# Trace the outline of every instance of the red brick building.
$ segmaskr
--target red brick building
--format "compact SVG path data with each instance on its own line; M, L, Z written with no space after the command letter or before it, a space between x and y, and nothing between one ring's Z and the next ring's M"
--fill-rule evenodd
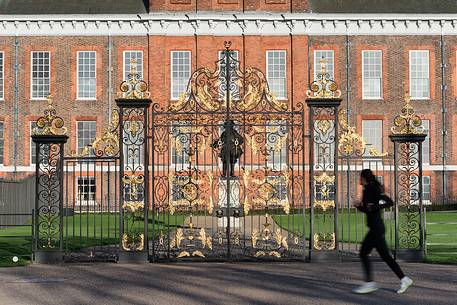
M457 143L454 139L457 134L457 27L457 3L442 0L439 4L423 1L413 7L406 1L229 0L207 0L95 1L77 1L0 1L0 176L23 175L33 171L30 131L33 123L46 107L46 97L51 94L56 104L58 113L65 119L70 135L67 151L79 151L107 126L118 88L129 66L132 56L138 59L138 69L148 83L152 100L165 105L178 98L184 89L191 72L198 67L212 65L226 40L230 40L243 66L255 66L264 70L271 87L278 97L291 103L304 102L306 89L315 76L318 58L325 57L330 71L343 93L343 106L349 110L351 123L380 151L392 151L388 137L394 116L400 112L405 89L410 92L415 109L422 117L429 134L424 147L424 197L440 203L444 194L450 200L457 196Z

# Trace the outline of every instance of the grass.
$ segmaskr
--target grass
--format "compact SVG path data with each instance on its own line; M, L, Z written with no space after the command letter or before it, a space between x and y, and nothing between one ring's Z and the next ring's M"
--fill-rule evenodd
M65 250L74 251L85 248L101 246L114 245L119 242L119 213L104 213L94 214L90 213L64 217L63 227L64 231L64 242L63 246ZM30 220L26 226L20 226L3 229L0 229L0 267L24 265L30 263L32 248L32 230ZM156 221L154 234L159 234L160 230L174 229L178 225L183 224L186 215L181 214L178 214L168 217L159 216ZM135 228L140 231L144 228L144 220L135 220ZM11 261L14 255L20 258L16 264ZM153 235L152 225L149 225L149 236ZM152 216L149 216L149 223L152 223Z
M118 221L119 215L115 213L102 213L98 214L77 214L64 218L64 248L73 251L84 248L116 244L119 240L119 226ZM457 263L457 211L433 212L427 212L427 261L433 263ZM32 244L30 222L28 226L23 226L4 229L0 229L0 266L24 265L30 263ZM363 213L353 211L340 213L338 218L339 226L339 238L340 242L359 243L363 240L367 230ZM273 215L275 222L281 227L299 235L303 235L303 227L305 226L305 232L309 232L309 213L307 212L305 218L301 215ZM161 214L156 217L155 234L159 234L160 230L172 230L178 225L183 224L187 214L178 214L171 216ZM323 217L316 218L314 224L317 231L333 232L333 218L328 214ZM387 242L392 246L394 241L393 230L393 220L385 218ZM143 219L135 222L138 231L144 227ZM12 262L12 256L18 256L19 260L16 264ZM152 236L152 225L148 233ZM152 223L151 215L148 222Z
M457 211L431 211L426 214L427 254L426 261L432 263L457 263ZM339 214L338 220L339 224L339 242L359 243L362 241L367 231L363 213L352 211ZM303 225L305 222L306 232L309 232L309 212L303 220L302 215L274 215L273 217L276 223L283 228L301 235L303 231ZM326 219L322 217L315 219L315 230L321 232L333 232L333 219L326 215ZM386 233L386 240L391 248L394 244L394 219L385 219Z

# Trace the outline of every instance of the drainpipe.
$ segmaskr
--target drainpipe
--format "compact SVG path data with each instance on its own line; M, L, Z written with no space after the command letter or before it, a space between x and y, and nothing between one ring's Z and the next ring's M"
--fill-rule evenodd
M108 61L109 59L108 66L108 113L109 123L111 123L112 119L112 109L113 105L112 100L113 93L112 78L112 73L113 69L112 64L112 45L113 45L111 33L109 33L108 40Z
M19 46L20 46L18 37L16 35L14 44L15 48L15 64L14 68L15 72L14 97L15 101L14 102L14 141L14 146L13 150L14 152L13 157L14 175L14 179L18 178L17 177L18 148L19 128L19 79L18 81L19 73Z
M446 89L447 91L446 82L446 64L445 43L442 25L441 28L441 37L440 41L441 53L441 76L442 78L441 91L442 107L441 105L442 121L442 181L442 205L446 204L447 200L446 196L447 192L446 162L447 153L445 149L446 147L446 142L447 130L446 128L447 124L446 119L447 119L446 115L447 111L446 104Z
M350 76L350 70L351 66L350 59L350 44L347 23L346 26L346 33L345 37L346 51L346 104L346 120L349 125L350 123L350 115L349 102L351 93ZM346 160L347 171L346 169L346 179L347 183L346 190L347 195L346 198L346 204L349 211L351 204L351 196L350 173L350 162L348 157Z

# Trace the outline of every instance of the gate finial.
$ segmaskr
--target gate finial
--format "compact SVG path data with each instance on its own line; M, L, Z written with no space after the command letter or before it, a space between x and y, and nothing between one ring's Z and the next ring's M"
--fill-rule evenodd
M394 126L391 127L392 134L401 134L405 135L408 134L412 135L417 134L424 134L424 129L421 118L416 114L413 107L410 102L411 97L405 89L404 99L405 103L401 110L401 113L394 118Z
M37 127L32 131L34 135L65 135L68 129L64 125L64 121L61 117L57 116L56 110L53 104L53 101L50 95L47 98L47 102L48 106L44 111L44 115L37 120L36 123Z
M317 74L316 78L311 85L309 90L307 90L306 94L308 98L337 98L341 97L341 92L338 88L337 83L333 80L331 78L330 74L326 70L326 61L323 56L321 60L320 59L321 68L320 72Z
M127 76L127 79L121 83L120 87L120 91L117 95L121 98L128 99L145 99L149 98L150 94L147 83L142 79L140 75L137 71L137 60L134 56L130 61L130 71Z

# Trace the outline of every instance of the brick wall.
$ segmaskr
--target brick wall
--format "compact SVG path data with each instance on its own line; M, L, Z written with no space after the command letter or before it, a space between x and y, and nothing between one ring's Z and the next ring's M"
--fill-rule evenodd
M287 50L287 96L291 104L304 103L307 85L309 81L308 74L313 75L314 50L331 48L335 53L335 78L343 92L343 108L348 97L351 114L351 124L357 126L361 134L362 119L383 119L384 148L391 151L392 147L387 137L393 119L403 104L403 90L408 88L409 76L408 51L412 49L426 49L430 51L430 66L431 96L430 100L413 101L413 105L422 118L430 120L431 131L430 162L431 166L441 164L442 144L441 82L441 53L439 36L383 36L350 36L349 41L349 78L346 71L346 38L342 36L278 36L274 37L264 36L227 37L207 36L192 36L184 37L158 36L144 37L112 37L112 104L122 78L123 50L144 50L144 78L148 80L153 101L167 105L170 101L170 51L175 50L188 50L192 52L192 69L202 66L212 66L225 41L231 39L233 49L238 49L242 67L254 66L266 71L266 50ZM17 143L18 165L30 165L29 123L44 112L46 101L30 100L30 52L34 50L51 51L51 92L59 113L64 119L69 130L70 141L67 146L67 153L76 149L75 129L77 119L90 118L97 121L97 131L99 135L108 123L109 88L108 83L109 37L19 37L19 137ZM0 120L5 121L5 165L12 165L14 153L14 67L15 63L14 48L14 38L3 36L0 40L0 51L5 52L5 100L0 102ZM457 164L457 143L454 139L457 131L457 109L454 101L457 97L457 73L456 69L457 37L446 37L445 63L447 67L445 79L447 87L447 122L446 151L448 164ZM368 49L383 50L383 100L363 100L361 92L361 51ZM76 100L76 51L89 49L97 51L97 101ZM431 176L432 192L432 196L439 196L443 176L436 170L423 173ZM447 187L457 198L457 184L453 180L455 173L448 175ZM349 79L350 90L349 97L345 87Z
M150 0L149 5L150 12L165 11L189 11L187 12L196 11L261 11L284 12L301 12L308 11L309 5L307 0Z

